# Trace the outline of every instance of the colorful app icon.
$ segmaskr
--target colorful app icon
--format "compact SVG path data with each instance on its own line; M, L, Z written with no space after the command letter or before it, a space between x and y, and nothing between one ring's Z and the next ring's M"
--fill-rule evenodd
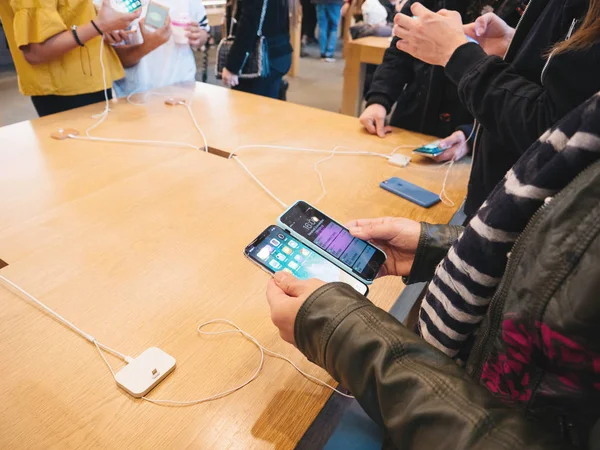
M308 257L310 255L310 251L306 249L304 249L304 248L300 250L300 252L304 257Z
M288 255L292 254L292 249L286 246L284 246L281 251L286 254Z
M288 266L290 269L295 270L299 267L297 263L293 261L290 261L288 264Z
M281 271L285 272L293 274L293 273L290 269L286 268L285 268Z
M286 260L286 256L284 254L280 253L279 252L276 256L277 259L281 261L285 261Z
M303 256L302 256L298 254L294 256L294 260L298 262L299 263L300 263L305 260L304 259Z
M263 247L257 254L257 257L262 260L265 261L267 260L273 249L273 248L267 245L268 246Z
M278 247L280 245L280 241L277 240L273 238L270 242L274 247Z
M275 260L271 260L269 263L269 266L276 270L280 269L282 266L279 262Z
M294 249L298 247L298 243L292 240L291 239L288 243L289 246Z

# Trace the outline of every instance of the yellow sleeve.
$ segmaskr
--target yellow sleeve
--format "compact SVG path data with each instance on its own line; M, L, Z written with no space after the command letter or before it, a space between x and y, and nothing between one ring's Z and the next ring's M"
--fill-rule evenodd
M24 46L33 43L42 43L51 37L67 29L66 25L60 16L56 8L56 1L48 0L11 0L11 6L14 12L14 28L15 40L18 47Z

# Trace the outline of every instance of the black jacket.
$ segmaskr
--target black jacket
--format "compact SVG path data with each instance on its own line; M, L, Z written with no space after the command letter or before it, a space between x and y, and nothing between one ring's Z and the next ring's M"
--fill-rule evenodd
M324 368L352 392L372 419L386 429L399 450L462 449L494 450L595 449L600 447L600 308L597 294L600 290L600 163L596 163L581 174L534 216L514 247L505 274L478 333L476 344L464 369L343 283L328 284L311 295L300 309L294 326L297 347L312 361ZM418 251L428 253L431 247L439 258L457 236L456 228L424 227ZM426 257L410 273L415 280L430 278L439 259ZM481 375L491 369L500 375L499 380ZM515 395L527 390L526 401Z
M398 103L390 121L391 125L410 130L445 138L462 125L473 123L472 116L461 103L455 86L444 74L443 68L424 63L395 48L398 38L394 38L390 47L386 50L382 64L377 69L367 96L367 105L378 104L384 106L389 114L393 105ZM427 7L435 11L444 8L458 11L467 22L477 17L483 4L475 0L427 0L422 2ZM521 2L517 0L507 0L495 11L514 26L519 16L517 10ZM417 0L409 0L402 10L403 14L411 15L410 6ZM468 136L470 129L463 129Z
M582 20L588 4L587 0L532 0L518 27L505 59L487 55L478 45L471 43L465 44L457 49L445 68L446 76L456 84L461 101L480 125L474 144L474 158L465 210L468 216L472 216L508 170L534 141L548 128L570 111L600 89L600 43L585 52L569 52L555 56L549 59L546 55L554 43L562 41L566 38L574 20Z
M231 72L235 74L240 72L248 56L255 48L263 3L263 1L268 1L262 32L267 40L269 57L274 59L292 52L290 41L289 22L289 11L288 0L238 0L235 14L236 24L233 28L235 40L231 48L226 67ZM226 16L227 24L231 24L231 11Z

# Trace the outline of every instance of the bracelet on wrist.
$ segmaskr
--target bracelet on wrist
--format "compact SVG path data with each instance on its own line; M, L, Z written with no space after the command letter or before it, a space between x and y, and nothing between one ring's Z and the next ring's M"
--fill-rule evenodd
M72 33L74 38L76 42L80 47L84 47L85 46L83 42L80 39L77 33L77 25L73 25L71 28Z
M92 25L101 37L103 34L103 32L102 31L94 21L95 20L91 20L91 23Z

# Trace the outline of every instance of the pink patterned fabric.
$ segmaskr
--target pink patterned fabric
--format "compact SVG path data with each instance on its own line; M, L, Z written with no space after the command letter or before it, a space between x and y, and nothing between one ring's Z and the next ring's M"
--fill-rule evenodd
M591 390L600 390L600 355L591 352L575 341L553 330L545 324L536 321L533 329L529 330L524 323L512 318L506 318L502 325L502 339L507 348L505 353L494 354L484 363L481 381L491 392L509 402L519 403L528 401L532 396L531 373L532 366L536 366L543 369L545 373L544 378L538 387L539 391L549 396L570 393L580 393Z

